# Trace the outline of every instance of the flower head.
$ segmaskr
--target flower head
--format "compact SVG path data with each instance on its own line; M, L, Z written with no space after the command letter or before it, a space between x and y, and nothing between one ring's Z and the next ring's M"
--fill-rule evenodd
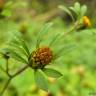
M91 26L91 21L90 20L87 16L83 16L81 19L81 22L78 24L77 29L78 30L82 30L87 28L91 28L92 24Z
M32 67L33 68L42 68L46 65L50 63L52 60L52 55L53 57L52 50L48 47L42 47L40 48L39 48L32 52L32 53L29 59L30 63L30 64Z
M87 16L83 16L83 23L85 27L91 27L91 24L90 20Z

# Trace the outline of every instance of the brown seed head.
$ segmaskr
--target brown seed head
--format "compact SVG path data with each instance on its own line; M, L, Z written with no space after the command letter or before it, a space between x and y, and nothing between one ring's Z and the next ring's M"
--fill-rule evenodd
M32 53L31 58L34 63L33 65L32 63L32 67L39 68L43 68L43 67L51 62L52 58L53 54L52 56L52 50L51 52L50 48L46 47L42 47L37 49Z

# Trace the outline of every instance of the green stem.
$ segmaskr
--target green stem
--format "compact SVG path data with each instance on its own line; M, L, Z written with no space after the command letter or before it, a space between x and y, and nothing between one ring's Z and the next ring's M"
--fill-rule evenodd
M6 59L6 71L8 75L9 73L9 68L8 63L8 59Z
M30 66L26 65L24 67L20 69L14 74L9 76L8 74L9 78L3 89L0 94L0 96L3 96L4 93L8 87L8 86L13 78L14 78L20 74L24 71Z
M1 66L0 65L0 70L5 73L6 73L5 69Z
M10 83L12 79L13 78L9 78L3 89L0 94L0 96L3 96L4 93L8 87L8 86Z
M72 32L77 28L78 24L78 22L75 22L74 26L68 31L65 33L64 34L65 36Z
M26 65L22 68L20 69L16 72L16 73L12 75L12 78L16 77L18 75L24 71L30 66Z

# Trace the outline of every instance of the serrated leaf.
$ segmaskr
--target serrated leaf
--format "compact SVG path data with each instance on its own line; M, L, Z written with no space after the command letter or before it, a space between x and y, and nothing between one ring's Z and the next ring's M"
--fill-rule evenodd
M23 57L19 55L20 54L11 49L7 49L10 54L10 56L16 60L26 64L28 63Z
M49 68L44 68L43 71L47 76L55 78L58 78L62 76L62 74L56 70Z
M41 70L37 70L34 72L35 80L35 81L37 85L37 87L43 90L48 91L48 82L43 73Z
M87 6L85 5L84 4L81 8L81 17L84 16L87 10Z
M72 19L74 22L74 18L71 12L67 7L61 5L59 6L58 7L67 13Z
M36 46L37 48L42 40L42 36L44 36L44 34L48 32L49 28L54 24L52 23L49 23L45 24L39 33L37 38L37 42Z

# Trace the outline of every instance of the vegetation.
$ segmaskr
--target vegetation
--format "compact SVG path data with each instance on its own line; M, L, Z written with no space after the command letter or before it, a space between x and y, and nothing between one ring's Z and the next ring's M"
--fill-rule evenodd
M96 94L96 58L95 60L96 54L95 55L96 47L95 41L96 37L96 30L90 19L86 14L88 9L85 4L81 5L79 2L75 2L72 6L68 6L60 5L55 8L55 4L52 8L47 8L47 3L50 5L46 0L37 1L25 0L24 2L21 0L15 0L17 1L10 0L8 1L0 0L0 96L95 96ZM44 6L40 5L39 7L39 3L44 3ZM48 0L53 4L53 1ZM56 4L60 4L57 1ZM35 8L36 6L36 10L32 10ZM36 12L36 11L38 11L38 16Z

